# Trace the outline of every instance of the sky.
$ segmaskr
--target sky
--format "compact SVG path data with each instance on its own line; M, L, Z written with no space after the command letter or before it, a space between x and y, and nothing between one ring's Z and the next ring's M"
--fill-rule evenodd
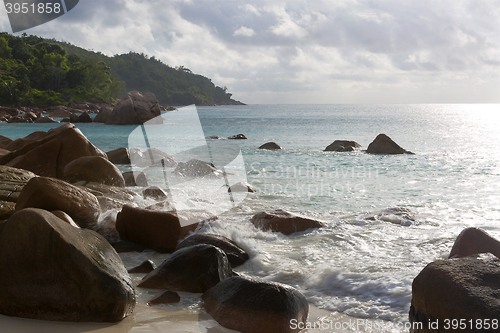
M211 79L217 86L226 86L235 99L251 104L415 103L500 103L500 0L294 0L290 1L176 0L80 0L77 6L66 14L50 22L15 34L26 33L64 41L111 56L132 51L152 56L173 67L182 66ZM0 30L12 33L6 11L0 7Z

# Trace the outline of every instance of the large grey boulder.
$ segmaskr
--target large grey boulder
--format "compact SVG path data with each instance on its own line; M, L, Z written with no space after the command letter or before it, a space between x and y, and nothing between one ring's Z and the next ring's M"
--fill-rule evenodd
M161 112L158 100L153 93L144 93L133 91L127 94L114 108L112 112L107 119L105 123L115 125L142 124L149 120L158 117L157 120L161 122Z
M472 257L436 261L429 264L422 270L414 280L412 286L412 300L409 315L410 322L423 324L413 333L442 332L450 332L452 321L468 325L460 332L498 332L498 328L491 327L492 319L500 319L500 261L495 256L485 257L480 258ZM491 328L487 330L484 325L488 320ZM476 326L477 321L481 323L482 327ZM420 326L414 323L414 327ZM446 325L448 321L448 330Z
M54 321L116 322L121 320L133 312L136 299L132 282L119 256L104 238L93 231L74 227L49 212L39 209L28 208L17 212L6 221L0 224L0 266L2 270L0 277L0 313L4 315Z

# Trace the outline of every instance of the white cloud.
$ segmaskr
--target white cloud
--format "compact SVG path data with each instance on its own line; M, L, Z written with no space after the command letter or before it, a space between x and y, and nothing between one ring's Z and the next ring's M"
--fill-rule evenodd
M243 26L234 31L233 36L240 36L251 37L255 35L256 34L254 30L250 28L244 27Z
M211 78L216 85L227 86L235 98L250 103L304 103L409 102L500 102L500 8L495 1L479 0L445 0L437 2L432 0L389 0L376 2L367 0L298 0L283 2L256 0L231 1L203 0L196 1L83 0L67 15L25 32L69 42L110 55L132 51L153 56L172 66L184 65L195 72ZM8 16L0 13L0 27L9 32Z

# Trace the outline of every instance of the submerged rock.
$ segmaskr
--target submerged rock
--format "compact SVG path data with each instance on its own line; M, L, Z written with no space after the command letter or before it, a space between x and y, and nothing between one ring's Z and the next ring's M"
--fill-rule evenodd
M323 222L293 214L283 210L279 209L269 212L260 212L252 217L252 223L258 228L264 231L280 232L285 235L289 235L293 233L306 230L312 228L319 228L325 225Z
M232 271L225 253L219 248L212 245L203 244L183 248L176 251L158 267L142 279L138 286L145 288L165 289L177 291L198 292L204 292L213 287L222 280L232 276Z
M92 229L96 227L100 213L99 203L96 197L90 193L68 183L58 179L43 177L34 177L25 185L17 201L16 208L17 211L30 207L44 209L50 211L57 210L61 210L68 214L80 227Z
M228 188L228 192L248 192L252 193L256 192L255 188L251 185L249 183L243 182L239 182L237 183L232 185Z
M413 153L404 149L394 142L391 138L384 134L379 134L372 143L371 142L366 151L366 152L372 154L413 154Z
M394 208L389 208L378 211L373 212L362 215L362 219L370 221L383 221L401 225L406 226L412 225L415 221L415 217L413 213L410 209L403 207L392 207Z
M228 139L235 140L244 140L248 138L243 134L238 134L236 135L235 135L228 137Z
M90 230L75 228L49 212L39 209L30 208L19 211L3 224L0 233L0 265L2 269L0 276L0 313L4 315L45 320L87 322L117 322L131 314L135 306L135 294L132 282L119 256L104 238Z
M252 278L232 277L222 281L214 287L205 292L202 297L206 311L222 326L244 333L279 333L298 332L298 324L305 324L308 316L309 305L305 297L293 287L283 284ZM294 321L297 325L291 325Z
M361 148L361 145L354 141L340 140L336 140L328 146L326 147L324 151L346 152L349 152L354 151Z
M269 150L280 150L283 148L276 143L274 142L269 142L260 146L258 149Z
M216 167L211 163L203 161L196 159L192 159L185 163L179 163L174 171L176 173L182 176L187 177L195 177L218 176Z
M228 258L230 264L232 268L239 266L246 262L249 258L248 254L239 246L232 240L220 235L210 234L196 234L188 237L178 244L176 250L187 247L200 244L208 244L213 245L219 248L225 252Z
M116 227L121 239L133 242L158 252L167 253L174 251L179 241L187 236L190 231L194 231L200 224L207 220L212 220L218 218L207 211L196 210L176 211L157 211L133 207L126 204L117 216Z
M150 306L158 304L163 304L176 303L180 302L180 298L179 294L173 291L166 290L168 291L161 292L155 295L151 300L147 302L147 305Z
M415 333L440 332L449 332L451 327L446 328L446 320L450 324L454 321L468 325L472 322L473 327L467 326L464 332L494 332L498 329L488 329L484 326L475 326L478 321L483 325L488 321L491 325L491 320L500 318L500 261L496 258L485 258L466 257L457 259L443 260L438 260L427 265L414 280L412 286L412 298L409 317L411 323L422 322L422 329L413 330ZM429 327L430 322L437 323L437 327Z

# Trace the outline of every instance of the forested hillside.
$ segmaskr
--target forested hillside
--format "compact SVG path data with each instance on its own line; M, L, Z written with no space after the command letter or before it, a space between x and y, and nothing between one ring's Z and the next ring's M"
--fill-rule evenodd
M108 102L133 90L154 93L161 104L174 105L196 104L201 105L226 104L242 104L232 99L226 88L217 87L208 78L193 73L184 67L173 68L152 57L132 52L111 57L66 43L23 34L21 38L5 33L0 33L0 105L31 105L44 106L60 104L91 102Z
M85 60L73 55L69 55L61 46L47 41L41 37L24 35L20 37L16 37L6 33L0 33L0 105L6 106L27 105L46 106L60 104L66 105L70 102L104 102L111 101L120 94L121 83L116 75L111 74L111 70L106 63L95 60Z

